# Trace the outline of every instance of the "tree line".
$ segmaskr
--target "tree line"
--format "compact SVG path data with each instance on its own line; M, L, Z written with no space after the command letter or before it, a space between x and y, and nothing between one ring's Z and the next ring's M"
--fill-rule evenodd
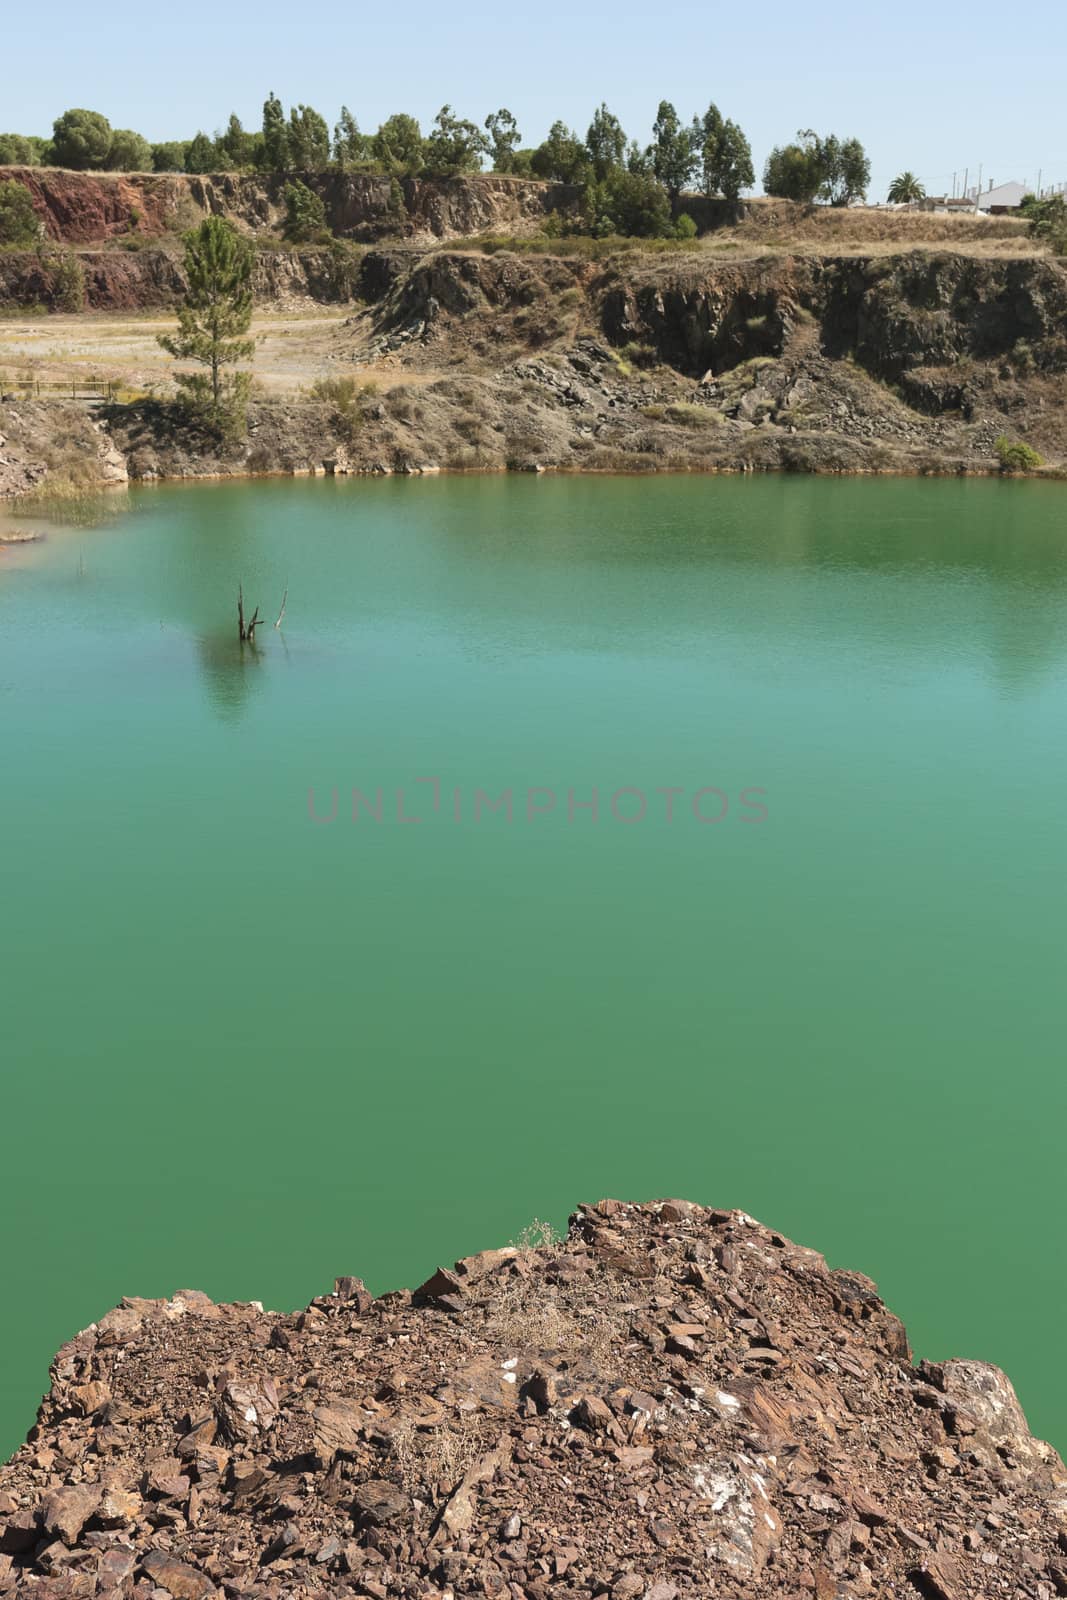
M756 182L750 145L740 126L713 105L686 123L668 100L660 101L648 144L627 137L617 117L602 103L583 136L557 120L539 146L524 146L515 116L504 107L489 114L480 125L443 106L426 134L415 117L404 113L392 114L372 133L363 132L351 111L343 106L333 129L318 110L300 102L287 110L272 91L264 102L261 128L247 130L235 113L214 136L199 131L190 139L152 144L135 130L113 128L104 114L83 108L68 109L55 120L51 138L0 133L0 164L51 165L86 171L186 172L246 171L316 173L333 169L396 177L461 175L485 169L587 186L613 184L626 204L641 192L640 181L653 180L672 203L689 186L733 202ZM820 137L809 129L771 153L763 172L765 192L797 200L846 204L865 195L871 170L862 146L856 138Z

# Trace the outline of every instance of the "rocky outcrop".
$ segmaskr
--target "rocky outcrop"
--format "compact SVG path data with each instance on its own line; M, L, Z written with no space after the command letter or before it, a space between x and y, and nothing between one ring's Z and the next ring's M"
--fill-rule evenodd
M209 215L223 215L250 233L276 229L284 215L285 175L228 173L209 175L80 173L55 168L5 168L5 175L26 185L49 238L77 246L100 245L119 238L151 239L180 230ZM497 229L517 234L539 227L550 212L575 213L582 195L579 187L492 174L454 178L401 180L397 189L386 177L325 171L302 177L323 199L329 228L340 237L369 241L385 237L452 238Z
M403 210L397 208L389 180L368 175L326 173L307 178L323 199L330 228L340 236L371 241L392 233L415 238L451 239L497 230L518 235L540 229L550 212L571 216L579 211L582 187L493 174L456 178L400 180Z
M49 239L75 245L102 244L110 239L138 231L151 238L180 226L181 205L186 193L186 180L170 175L86 173L39 167L12 167L4 170L4 178L17 181L27 188Z
M176 307L187 285L180 254L172 249L148 248L132 251L81 251L78 256L84 278L86 310L94 311L134 311ZM253 284L257 301L311 300L324 304L349 302L359 283L359 258L324 247L260 250L255 257ZM13 307L63 309L63 290L55 254L21 251L0 254L0 302Z
M24 400L14 404L0 404L0 500L17 498L54 485L63 493L112 487L128 482L127 458L116 446L96 409L71 401Z
M699 1597L1013 1597L1046 1600L1067 1590L1067 1476L1055 1451L1031 1437L1008 1378L973 1360L911 1366L906 1332L863 1274L830 1270L822 1257L743 1215L672 1200L638 1207L608 1200L578 1210L565 1241L525 1240L438 1268L419 1289L374 1297L352 1276L293 1316L265 1312L257 1304L221 1306L190 1290L163 1301L127 1300L59 1351L31 1439L0 1472L0 1593L47 1600L107 1595L180 1600L330 1596L522 1596L537 1600L695 1600Z
M460 469L998 472L1004 440L1026 442L1057 473L1067 468L1067 271L1057 260L910 252L892 256L769 256L723 263L708 254L624 252L601 262L586 255L391 245L363 250L336 244L318 249L256 249L256 295L262 304L351 303L354 310L321 333L304 371L286 355L284 389L254 400L248 438L222 446L188 429L159 382L150 405L110 406L100 419L136 477L331 470L402 471L413 465ZM81 251L89 307L112 310L173 307L184 286L180 257L168 249ZM0 254L0 291L28 306L55 303L55 260L32 252ZM105 350L99 376L143 391L143 377L110 364Z
M364 299L382 302L381 325L401 329L416 323L434 322L442 312L446 317L461 318L478 313L517 313L535 305L549 305L567 292L585 288L595 270L579 258L527 256L506 252L491 255L445 251L417 257L409 253L371 251L363 258L360 281Z
M600 299L603 330L614 343L647 342L662 359L686 372L721 371L760 356L781 356L787 337L802 314L817 320L823 351L835 358L852 356L877 377L896 382L912 368L975 361L1009 361L1022 355L1040 370L1054 372L1067 368L1067 270L1055 260L964 256L947 252L912 252L885 257L765 257L748 263L628 277L617 270L605 276Z

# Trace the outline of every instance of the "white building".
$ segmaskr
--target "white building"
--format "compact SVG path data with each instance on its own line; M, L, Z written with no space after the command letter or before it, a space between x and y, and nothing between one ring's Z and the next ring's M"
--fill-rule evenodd
M1030 191L1023 184L1013 181L989 189L976 196L977 207L979 211L989 213L1002 213L1017 210L1024 196Z

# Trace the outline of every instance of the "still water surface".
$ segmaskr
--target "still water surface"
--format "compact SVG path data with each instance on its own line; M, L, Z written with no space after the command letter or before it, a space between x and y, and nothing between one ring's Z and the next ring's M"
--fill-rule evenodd
M0 1447L12 1448L31 1421L53 1349L127 1293L158 1296L186 1286L291 1308L354 1272L376 1289L419 1281L438 1261L512 1238L533 1215L561 1223L577 1200L671 1194L742 1208L876 1279L922 1354L988 1357L1011 1371L1037 1431L1067 1446L1062 1255L1067 905L1067 497L1059 485L783 479L480 480L244 484L144 491L108 526L64 532L0 561L4 1261L0 1339ZM256 651L238 649L232 612L238 584L270 615ZM473 804L513 789L513 821ZM529 789L554 791L556 808L526 817ZM384 812L349 820L354 786ZM271 626L288 585L285 626Z

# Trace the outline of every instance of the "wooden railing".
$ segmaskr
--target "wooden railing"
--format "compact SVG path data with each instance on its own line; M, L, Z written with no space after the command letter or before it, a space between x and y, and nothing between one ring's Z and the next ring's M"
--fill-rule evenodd
M51 396L76 400L100 400L113 401L116 387L111 381L97 378L43 379L33 376L16 377L4 376L0 378L0 387L6 392L37 398L45 398Z

